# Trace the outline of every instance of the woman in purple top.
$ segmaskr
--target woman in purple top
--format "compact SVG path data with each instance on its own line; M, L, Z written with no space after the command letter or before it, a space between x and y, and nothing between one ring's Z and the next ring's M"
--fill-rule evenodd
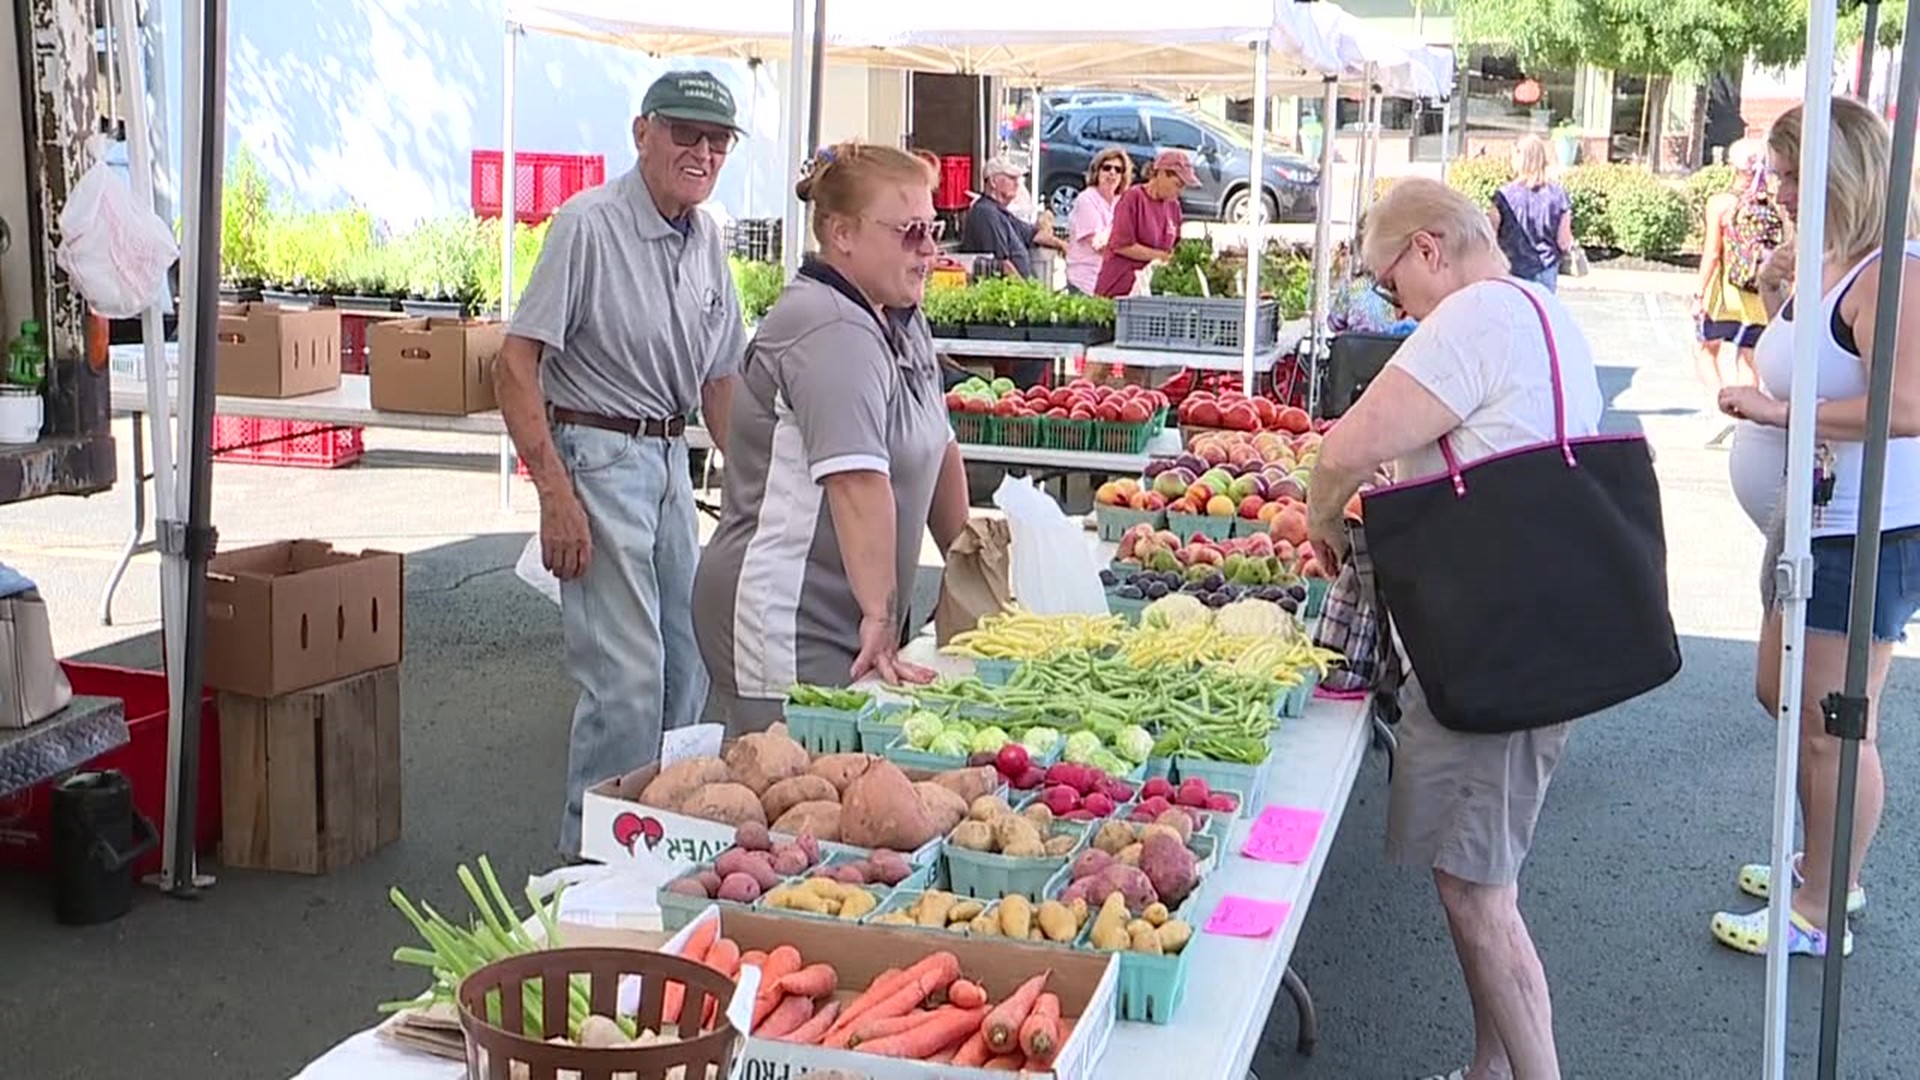
M1513 276L1536 282L1554 292L1562 255L1573 248L1570 199L1562 186L1547 180L1548 156L1545 140L1530 133L1517 141L1511 162L1517 178L1496 191L1489 213L1501 250L1508 258Z

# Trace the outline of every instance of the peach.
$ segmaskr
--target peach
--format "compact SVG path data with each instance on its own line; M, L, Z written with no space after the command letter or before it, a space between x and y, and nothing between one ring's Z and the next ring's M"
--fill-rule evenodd
M1229 517L1234 515L1236 511L1236 505L1230 497L1223 495L1216 495L1209 499L1206 505L1206 512L1209 516L1222 517Z

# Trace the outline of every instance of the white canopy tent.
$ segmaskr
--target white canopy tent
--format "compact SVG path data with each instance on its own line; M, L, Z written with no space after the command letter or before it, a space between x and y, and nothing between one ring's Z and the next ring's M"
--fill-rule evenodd
M1370 34L1356 20L1312 14L1312 8L1339 10L1328 4L1299 4L1289 0L1200 0L1173 8L1128 5L1106 9L1093 26L1069 10L1018 0L986 0L940 12L899 4L894 0L833 0L827 12L824 0L727 0L672 13L632 0L508 0L505 183L512 185L514 38L523 29L590 39L659 55L773 60L786 51L797 88L809 38L820 43L828 59L872 66L999 77L1034 87L1052 82L1252 85L1256 101L1251 173L1265 175L1266 95L1299 85L1334 87L1325 81L1395 79L1395 85L1445 92L1432 64L1412 61L1414 53ZM817 116L819 87L809 89L813 107L803 114L800 92L791 93L788 147L793 172L811 149L800 135L802 116ZM1321 217L1316 239L1316 327L1329 250L1326 172L1322 174ZM1258 222L1248 244L1247 315L1250 325L1257 309ZM1243 349L1243 382L1251 390L1256 337L1248 332ZM785 216L787 235L797 238L801 218L791 204ZM510 243L502 245L506 282L512 282ZM797 262L798 242L785 245L790 270ZM808 30L808 6L826 23ZM502 202L513 205L510 185Z

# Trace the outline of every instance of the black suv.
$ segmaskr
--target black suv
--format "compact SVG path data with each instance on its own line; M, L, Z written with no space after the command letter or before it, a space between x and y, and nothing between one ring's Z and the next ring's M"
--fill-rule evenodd
M1041 143L1043 193L1057 220L1064 223L1094 155L1108 146L1122 146L1134 161L1137 180L1160 149L1187 150L1201 184L1182 195L1183 214L1193 220L1244 221L1251 207L1251 139L1226 124L1167 102L1144 100L1070 106L1049 114ZM1261 186L1269 222L1312 222L1316 216L1317 169L1305 159L1269 149L1265 157L1266 176Z

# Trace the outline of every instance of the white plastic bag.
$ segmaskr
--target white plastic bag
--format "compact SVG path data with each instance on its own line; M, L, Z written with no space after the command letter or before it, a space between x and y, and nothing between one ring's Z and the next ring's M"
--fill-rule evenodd
M171 227L149 207L142 207L119 173L106 161L97 159L72 189L58 221L63 236L55 259L96 314L109 318L129 318L141 313L165 295L167 271L180 255Z
M1026 478L1006 476L996 491L992 501L1006 514L1012 535L1011 583L1014 598L1024 609L1041 614L1106 614L1108 609L1095 560L1082 525L1068 518L1055 501Z
M524 582L534 588L556 605L561 604L560 582L544 564L540 535L536 531L529 539L515 566L516 575Z

